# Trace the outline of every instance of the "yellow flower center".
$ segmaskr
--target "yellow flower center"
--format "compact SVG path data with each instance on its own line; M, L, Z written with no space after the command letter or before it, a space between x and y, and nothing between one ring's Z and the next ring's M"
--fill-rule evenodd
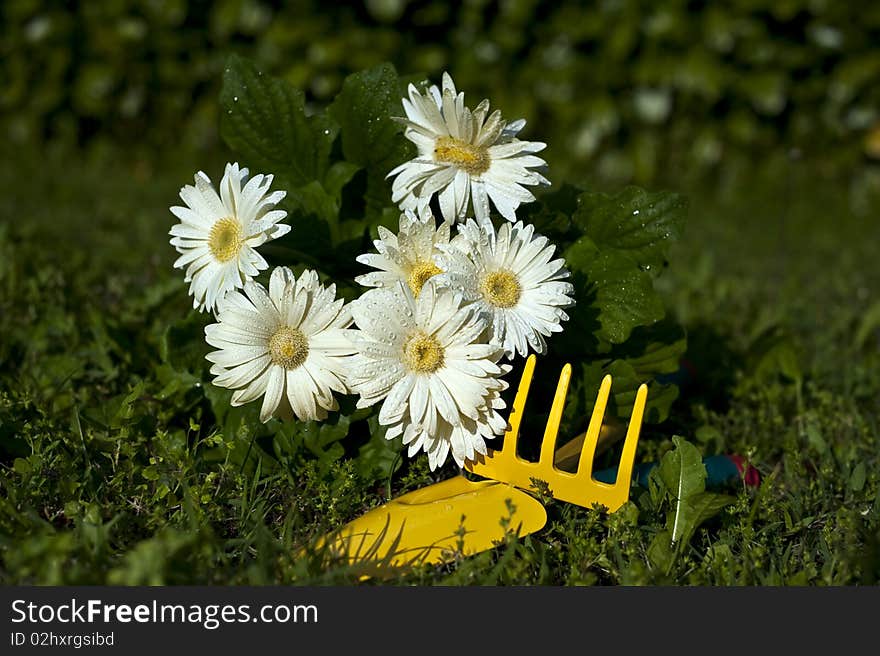
M471 175L478 175L484 173L490 168L491 160L486 147L479 147L450 136L442 136L435 141L434 158L438 162L451 164L465 171Z
M404 345L404 362L411 371L422 373L433 373L444 365L444 350L435 337L421 332L417 332L408 338Z
M226 262L237 256L244 242L244 236L239 222L233 218L229 217L218 220L211 228L208 242L211 253L219 262Z
M481 286L481 290L485 299L493 305L498 307L507 308L514 306L520 298L522 289L517 277L511 272L506 270L501 270L488 274L483 280Z
M268 348L270 357L273 363L279 365L288 370L297 368L305 362L309 352L308 341L306 337L300 330L287 326L281 326L269 339Z
M408 285L417 299L423 286L428 279L437 274L443 273L443 271L433 263L429 261L423 261L416 264L412 269L408 277Z

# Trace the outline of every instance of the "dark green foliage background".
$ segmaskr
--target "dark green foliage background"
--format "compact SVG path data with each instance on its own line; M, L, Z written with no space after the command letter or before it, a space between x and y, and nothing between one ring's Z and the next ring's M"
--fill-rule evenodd
M880 578L880 269L875 265L880 172L869 137L877 119L880 11L833 2L640 3L430 2L380 1L343 4L160 0L60 3L9 0L0 7L0 127L9 142L0 163L0 575L2 583L357 583L360 573L312 554L295 558L297 548L389 497L453 474L454 466L430 474L423 459L399 461L369 414L348 408L325 425L260 425L254 407L228 409L228 392L209 385L200 317L193 313L167 238L178 190L200 168L217 181L228 158L255 159L224 117L224 70L233 52L289 84L288 101L304 113L288 137L314 136L314 150L287 174L288 208L302 230L327 224L326 242L341 250L321 263L343 263L363 245L364 229L395 220L375 173L403 153L377 153L351 142L351 74L388 62L405 80L451 71L472 105L485 96L509 118L528 118L524 138L546 141L553 188L521 213L566 247L569 259L589 280L599 250L604 268L634 276L652 303L630 333L591 333L597 343L580 344L574 323L553 342L560 351L582 348L577 378L585 387L610 370L617 381L653 380L652 399L664 408L643 429L637 461L663 461L647 488L633 487L631 503L614 515L549 501L549 524L539 533L450 565L407 572L391 582L426 584L585 584L808 585L875 584ZM654 199L687 204L687 223L659 260L613 229L616 214ZM698 456L739 452L762 472L762 486L704 490ZM310 263L290 240L272 256ZM635 384L615 388L615 406L630 404ZM585 408L572 403L566 418L575 427ZM348 204L357 189L367 194L362 207ZM684 533L672 533L675 512L685 520ZM683 480L687 499L670 493ZM360 270L329 271L348 280Z
M671 173L674 179L779 157L793 149L822 156L826 168L842 176L857 173L864 157L863 137L878 122L880 7L819 0L704 2L631 0L597 3L477 0L447 3L427 0L370 0L351 2L228 0L112 0L108 2L49 2L10 0L2 5L0 110L7 114L4 124L13 143L38 143L48 138L82 143L104 138L124 140L134 149L150 155L154 148L216 146L217 98L225 55L230 49L260 61L268 73L279 75L305 91L307 103L322 106L334 98L348 74L389 61L402 71L424 73L434 78L447 69L475 101L487 96L510 116L530 119L523 137L547 140L557 173L564 175L589 168L593 177L644 184Z

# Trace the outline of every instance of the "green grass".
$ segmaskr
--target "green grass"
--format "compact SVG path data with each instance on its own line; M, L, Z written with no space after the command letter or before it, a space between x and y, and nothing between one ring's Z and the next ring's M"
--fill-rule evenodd
M260 441L246 415L215 417L211 400L220 393L198 374L205 348L166 234L173 220L167 209L197 167L217 171L221 166L186 155L167 168L126 161L124 151L93 160L60 151L3 163L0 188L0 582L7 584L355 584L361 572L324 560L321 554L294 555L311 540L392 496L457 473L453 463L431 474L423 457L405 461L390 479L381 480L353 464L349 444L333 458L317 458L308 447L286 452ZM839 181L823 179L821 168L799 161L751 176L666 186L691 196L688 228L659 284L672 314L687 328L690 371L666 423L645 426L636 461L659 460L680 434L704 453L741 453L763 474L760 488L732 487L734 502L700 525L684 547L664 562L653 556L652 543L665 528L669 501L635 486L629 504L614 515L550 500L544 530L448 565L419 567L386 580L392 584L873 585L880 579L880 274L875 252L880 230L867 202Z

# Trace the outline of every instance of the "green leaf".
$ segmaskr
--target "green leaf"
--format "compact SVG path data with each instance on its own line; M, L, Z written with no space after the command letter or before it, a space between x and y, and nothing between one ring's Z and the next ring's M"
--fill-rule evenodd
M862 315L854 340L855 347L860 350L867 342L870 336L880 330L880 300L870 306Z
M687 543L698 526L718 514L721 510L734 502L735 498L731 495L708 492L704 492L688 498L684 504L687 521L683 523L684 530L679 534L681 543Z
M681 359L687 348L687 339L683 329L671 321L666 319L651 326L635 328L629 339L611 350L608 359L596 360L584 365L584 379L588 381L585 390L588 398L594 399L602 380L606 374L612 375L612 392L610 409L617 417L625 420L631 416L638 388L643 383L648 384L648 393L644 419L645 423L659 423L666 420L673 402L678 398L679 390L677 384L661 382L660 376L678 371Z
M330 115L334 117L341 127L342 151L346 160L365 167L381 164L397 164L408 158L404 147L408 142L401 137L402 127L391 117L403 115L402 99L397 72L391 63L383 63L376 67L349 75L345 80L340 92L328 109Z
M605 360L584 364L583 375L586 382L585 391L590 408L595 400L601 382L605 375L612 375L612 387L608 411L622 420L628 420L632 413L638 389L644 382L648 386L646 406L643 422L653 424L661 423L667 419L672 403L679 397L679 390L676 385L662 383L642 375L626 360Z
M357 165L340 160L329 167L322 182L315 180L291 190L288 195L288 203L293 219L292 224L299 228L304 219L326 223L326 231L330 238L326 245L330 249L340 241L340 211L342 203L342 190L359 169ZM315 233L310 230L303 230L293 238L309 243L315 242ZM312 246L306 250L314 250Z
M234 54L227 58L219 100L221 107L220 133L228 145L251 167L267 173L273 173L290 186L297 187L322 178L326 170L331 147L339 128L327 114L306 116L304 94L285 80L265 74L251 61Z
M672 440L675 448L664 455L659 465L654 472L668 492L672 502L672 509L667 518L667 525L671 542L675 544L687 544L698 526L735 500L729 495L718 494L705 491L706 471L701 454L698 448L680 436L673 436Z
M665 316L665 308L662 300L654 289L651 277L639 269L627 255L617 252L605 252L598 255L589 269L587 274L591 284L590 290L595 292L595 304L599 311L600 328L596 333L599 338L614 344L625 342L634 327L652 324Z
M403 448L401 436L389 441L385 436L385 427L378 425L378 415L372 415L368 421L371 433L370 439L359 448L355 459L355 463L361 476L367 481L388 479L402 464L401 452Z
M672 541L676 542L690 527L692 520L688 513L687 499L705 491L706 472L699 449L683 438L676 436L672 438L675 448L664 455L657 469L658 474L664 485L672 496L674 507L672 526L670 528Z
M649 192L631 185L613 196L597 192L585 192L578 197L578 208L572 219L602 251L609 248L625 252L641 267L656 272L665 264L670 244L679 237L684 227L688 204L685 197L671 192Z
M672 547L672 542L669 530L664 530L655 534L648 548L647 553L648 558L655 567L664 572L668 573L675 561L675 552Z
M800 385L803 379L803 375L797 348L791 336L781 328L775 326L768 329L758 336L749 349L747 356L747 369L751 377L757 382L767 384L786 380Z
M861 491L864 487L867 479L867 470L864 462L859 462L853 469L849 482L850 488L857 492Z
M193 310L186 316L168 325L162 334L159 341L159 355L161 360L169 365L176 371L190 373L197 376L207 369L205 356L212 348L205 342L204 331L205 327L209 320L202 314Z
M341 414L333 413L334 415L323 421L312 421L297 423L297 427L304 445L310 452L321 460L327 462L338 459L344 455L344 447L338 443L348 435L351 421L349 417Z
M402 126L391 118L403 116L401 84L394 66L388 62L378 66L350 75L345 79L341 91L328 108L329 113L341 127L342 152L346 160L367 169L366 216L371 217L382 213L383 208L391 205L391 184L385 177L397 165L413 157L415 153L414 146L402 136Z
M122 399L118 407L109 424L110 427L117 428L124 426L137 420L133 407L143 394L145 387L145 382L141 380L137 382L134 386Z
M293 225L300 227L299 220L304 217L313 216L319 220L325 222L331 235L335 232L334 227L338 224L339 204L339 196L327 191L319 181L312 181L290 192L290 204L296 207L293 214L295 218ZM305 242L313 240L315 235L310 231L304 231L297 236Z
M234 391L208 383L203 386L204 397L209 401L217 424L225 437L245 441L267 433L266 425L259 421L259 417L261 404L259 400L239 406L231 406L231 399Z
M663 301L654 289L651 276L639 268L637 262L624 252L612 250L600 251L594 242L587 237L581 237L565 251L564 257L571 270L577 304L571 312L576 315L594 316L599 325L591 334L606 343L619 344L627 340L632 330L638 326L649 325L663 319L665 312Z
M281 422L274 437L273 446L277 457L283 462L297 459L303 455L316 458L323 471L327 472L332 464L343 457L346 451L343 441L350 435L354 436L364 424L363 420L372 412L369 408L356 408L356 400L352 396L339 397L339 409L328 414L327 418L320 421L300 421L292 419Z
M31 465L26 459L20 458L15 458L13 465L13 469L18 473L24 476L29 475L33 471L33 467Z
M678 371L681 359L687 350L687 339L684 328L670 320L666 319L650 326L637 327L626 342L612 350L611 355L619 359L625 359L633 368L641 379L645 379L662 374L669 374Z

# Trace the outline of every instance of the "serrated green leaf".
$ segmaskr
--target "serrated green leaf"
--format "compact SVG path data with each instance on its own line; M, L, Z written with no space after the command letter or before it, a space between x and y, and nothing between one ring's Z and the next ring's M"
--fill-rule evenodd
M349 183L355 174L360 170L360 166L354 163L345 161L337 161L332 164L327 171L323 181L323 186L330 195L338 200L345 185Z
M594 401L601 382L605 375L612 375L612 387L608 412L623 420L628 420L632 413L638 389L643 382L648 385L647 399L643 421L647 424L655 424L665 421L668 416L672 405L680 394L677 385L660 383L650 377L642 376L627 360L599 360L584 365L583 372L585 383L584 389L589 408Z
M665 314L664 304L654 288L652 279L627 253L612 250L602 251L588 237L581 237L565 251L565 259L571 270L577 304L571 313L595 316L599 326L592 332L597 338L611 344L620 344L627 340L632 330L638 326L650 325L662 319Z
M344 455L344 449L339 442L347 436L351 422L348 416L339 414L335 416L335 421L327 420L321 422L311 421L299 423L298 427L305 447L321 460L326 461L336 460Z
M656 424L665 421L668 416L672 405L679 395L679 390L676 385L660 383L655 380L646 380L629 362L621 360L614 360L603 370L612 376L613 384L612 400L614 413L622 419L627 419L632 413L638 389L644 382L648 386L647 399L643 421L650 424Z
M665 264L670 244L679 237L684 226L688 205L685 197L671 192L649 192L631 185L614 195L596 192L585 192L578 197L578 208L573 217L574 223L602 250L613 249L627 253L640 267L656 272Z
M295 225L299 226L298 219L304 215L307 216L312 215L327 224L332 235L332 228L338 223L339 201L338 197L329 192L317 181L312 181L291 191L290 196L291 203L296 206ZM300 237L311 242L314 238L314 234L305 234Z
M357 165L340 160L329 167L322 181L315 180L291 190L288 195L288 205L291 209L292 223L300 228L303 220L317 221L326 224L326 232L330 239L323 245L328 249L332 249L341 240L340 213L342 201L342 190L359 169ZM294 235L293 239L308 242L311 246L305 250L312 250L316 247L320 248L320 240L315 239L322 231L303 230L300 235ZM357 223L364 223L361 219Z
M588 276L596 295L595 305L600 309L598 318L600 325L597 336L613 344L622 343L628 338L632 330L638 326L649 325L662 319L665 314L664 302L655 291L651 277L636 267L633 261L623 253L615 252L603 252L595 259L588 272Z
M687 349L687 337L683 328L670 320L666 319L650 326L641 326L634 329L629 339L623 344L613 349L609 355L618 359L625 359L634 369L639 377L644 379L658 375L672 373L678 371L681 359Z
M342 152L346 160L365 168L367 172L367 187L365 195L366 215L371 217L382 213L383 208L391 205L391 184L385 177L394 167L415 155L414 146L402 136L402 126L391 118L403 116L402 98L399 78L393 64L384 63L379 66L350 75L345 79L341 91L328 108L329 113L341 127Z
M327 167L330 150L338 132L338 127L329 115L306 116L304 93L286 81L263 73L255 63L234 53L227 59L219 99L221 107L220 133L224 140L243 160L247 166L268 173L273 173L290 186L297 187L323 178Z
M384 63L379 66L349 75L345 80L340 92L328 109L341 127L342 151L346 160L365 167L380 164L401 163L407 156L405 146L408 142L400 136L403 127L391 118L403 115L402 100L397 72L392 64Z

